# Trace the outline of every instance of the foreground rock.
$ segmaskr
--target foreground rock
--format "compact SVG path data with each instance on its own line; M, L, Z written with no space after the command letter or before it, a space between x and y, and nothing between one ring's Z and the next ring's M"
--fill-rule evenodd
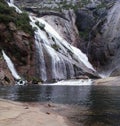
M26 125L31 126L31 125L34 126L67 126L67 124L65 124L64 120L61 116L47 112L43 112L44 108L45 109L44 107L39 105L40 106L33 106L29 104L29 105L26 103L20 103L4 100L0 99L0 126L28 126Z
M111 86L120 86L120 77L119 76L117 77L110 77L102 79L99 79L94 81L94 85L98 85Z

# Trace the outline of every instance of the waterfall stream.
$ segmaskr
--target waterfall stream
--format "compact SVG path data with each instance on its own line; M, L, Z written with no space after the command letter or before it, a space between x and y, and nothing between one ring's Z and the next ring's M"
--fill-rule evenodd
M88 72L92 73L96 72L88 60L86 54L82 53L81 50L71 45L65 40L55 31L53 27L48 24L44 19L45 18L39 18L32 15L29 15L29 17L31 21L30 23L33 28L35 29L34 34L36 50L37 60L37 72L39 75L41 80L44 81L55 80L59 80L71 78L75 77L76 75L79 71L83 72ZM10 2L10 4L8 1L8 5L14 7L18 13L22 13L22 12L19 8L14 5L14 1L12 0Z
M22 13L22 12L18 7L14 5L14 0L10 0L10 2L7 2L9 6L10 7L14 7L15 8L17 13Z
M28 82L27 81L21 78L17 72L12 61L11 60L6 54L3 49L2 52L4 59L6 62L9 69L12 74L12 75L16 81L16 85L24 85Z
M10 3L13 4L14 4L14 0L10 0Z
M43 18L39 18L32 16L30 16L31 22L31 24L34 29L34 27L36 28L35 35L35 40L38 48L37 49L39 53L40 59L42 60L41 63L40 62L41 66L40 67L42 72L41 75L43 74L44 76L44 78L41 76L42 80L47 78L46 64L45 64L46 62L44 53L45 51L50 59L51 63L52 80L53 79L59 79L57 80L63 79L67 79L68 75L70 78L75 76L74 66L75 64L78 68L82 68L84 70L89 69L93 71L95 71L91 64L89 62L87 56L78 49L75 47L74 47L71 45L66 41L55 31L53 27L48 24ZM66 68L67 66L68 68L68 69ZM45 72L46 70L46 74ZM69 74L68 72L69 70ZM42 59L41 58L42 56Z
M18 74L14 66L14 65L11 60L2 49L2 53L5 60L7 64L7 65L11 72L14 78L17 80L21 79L21 78Z

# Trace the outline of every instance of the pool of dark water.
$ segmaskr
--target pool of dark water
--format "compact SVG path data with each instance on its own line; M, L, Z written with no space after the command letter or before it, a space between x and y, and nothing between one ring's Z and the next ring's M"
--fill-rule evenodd
M65 110L65 112L69 112L68 116L67 114L68 119L72 122L74 126L120 126L120 87L118 86L93 86L95 85L89 86L47 86L49 85L42 86L36 85L32 85L30 86L0 86L0 98L5 99L14 100L12 101L31 102L48 102L56 104L65 105L65 106L69 105L68 110L69 111Z

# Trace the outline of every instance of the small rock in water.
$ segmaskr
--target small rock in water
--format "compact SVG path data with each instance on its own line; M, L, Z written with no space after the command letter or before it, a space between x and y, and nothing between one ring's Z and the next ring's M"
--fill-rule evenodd
M27 81L26 80L18 79L20 80L16 80L16 85L26 85Z

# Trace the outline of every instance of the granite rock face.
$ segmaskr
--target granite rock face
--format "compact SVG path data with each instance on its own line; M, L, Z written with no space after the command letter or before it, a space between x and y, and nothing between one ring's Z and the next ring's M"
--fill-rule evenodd
M102 66L105 71L104 67L105 68L106 66L106 71L110 71L112 77L113 76L120 75L119 68L120 70L119 60L120 62L120 56L119 58L120 50L120 32L119 25L120 19L119 21L120 14L118 12L120 9L120 2L118 1L117 0L114 4L113 2L107 12L107 15L103 17L99 20L99 24L93 29L92 33L92 37L91 42L89 46L89 54L91 62L93 62L96 67L99 68ZM97 53L94 53L95 52Z

